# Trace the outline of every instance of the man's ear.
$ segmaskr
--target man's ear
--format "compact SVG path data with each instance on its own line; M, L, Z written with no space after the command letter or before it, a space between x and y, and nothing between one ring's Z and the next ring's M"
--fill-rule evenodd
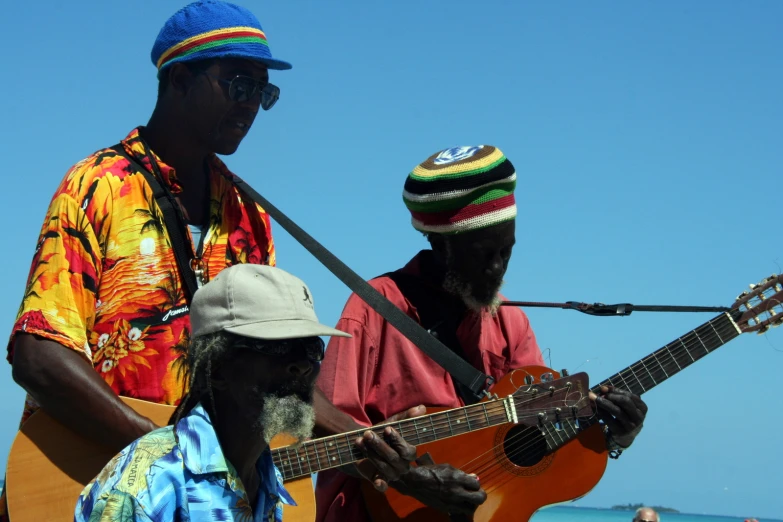
M444 259L446 258L447 250L446 241L446 236L440 234L434 233L430 233L427 237L433 251L439 258Z
M188 92L194 84L196 75L185 64L177 62L171 65L168 72L169 89L174 93L181 97L186 96Z

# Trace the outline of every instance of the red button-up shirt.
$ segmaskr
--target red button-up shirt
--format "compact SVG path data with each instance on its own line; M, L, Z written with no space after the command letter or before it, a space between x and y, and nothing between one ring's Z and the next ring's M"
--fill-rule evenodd
M317 383L328 399L362 425L376 424L395 414L420 404L430 407L458 407L464 405L449 374L373 310L358 296L351 294L336 328L351 334L352 338L333 337L328 346ZM466 312L457 330L457 337L468 361L480 370L498 380L515 368L532 365L545 365L528 319L521 309L514 307L500 307L496 314ZM318 505L317 522L368 521L361 495L359 481L337 471L319 472L316 494ZM419 321L417 311L390 277L383 276L370 281L371 285L412 318ZM423 256L429 255L430 251L422 251L400 271L412 275L420 274ZM433 293L443 291L432 286Z

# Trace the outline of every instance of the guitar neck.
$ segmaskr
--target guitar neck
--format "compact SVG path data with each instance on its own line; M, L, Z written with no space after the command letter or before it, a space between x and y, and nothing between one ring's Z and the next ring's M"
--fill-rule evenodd
M723 313L603 381L591 389L598 394L601 386L612 386L641 395L740 335L742 333L730 313ZM550 451L554 451L577 436L582 431L599 421L595 417L573 421L565 418L560 424L546 423L540 427Z
M353 442L368 429L381 436L385 426L392 426L410 443L416 445L432 442L485 428L515 421L515 404L512 398L494 400L414 418L305 442L297 446L290 446L272 450L273 460L286 481L321 471L353 463L365 457ZM731 340L739 336L741 332L731 315L723 313L619 372L591 389L598 393L600 386L610 385L641 395L684 369ZM553 451L574 438L583 430L597 422L596 417L576 420L565 419L557 423L545 423L540 426L549 450Z
M475 404L393 423L378 425L355 431L309 441L299 445L279 448L272 451L273 460L286 481L309 475L313 473L353 463L364 458L363 454L355 445L354 441L369 429L381 437L386 426L392 426L401 434L406 441L414 445L431 442L514 421L515 417L513 398L504 398Z
M690 332L608 378L593 388L594 393L602 386L612 386L630 391L640 396L644 393L673 376L728 342L739 336L741 332L729 313L724 313L703 324Z

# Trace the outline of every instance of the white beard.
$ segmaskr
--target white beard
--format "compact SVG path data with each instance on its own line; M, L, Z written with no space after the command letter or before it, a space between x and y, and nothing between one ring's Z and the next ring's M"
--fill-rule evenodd
M312 436L312 432L315 422L315 415L313 406L296 395L292 394L282 397L271 395L265 396L263 410L256 423L256 428L260 429L267 444L278 434L285 433L300 441Z

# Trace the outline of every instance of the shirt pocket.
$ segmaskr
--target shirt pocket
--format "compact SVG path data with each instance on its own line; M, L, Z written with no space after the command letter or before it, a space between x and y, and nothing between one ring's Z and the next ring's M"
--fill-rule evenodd
M491 376L497 381L506 375L509 371L509 362L506 357L484 350L482 353L482 360L484 367L484 371Z

